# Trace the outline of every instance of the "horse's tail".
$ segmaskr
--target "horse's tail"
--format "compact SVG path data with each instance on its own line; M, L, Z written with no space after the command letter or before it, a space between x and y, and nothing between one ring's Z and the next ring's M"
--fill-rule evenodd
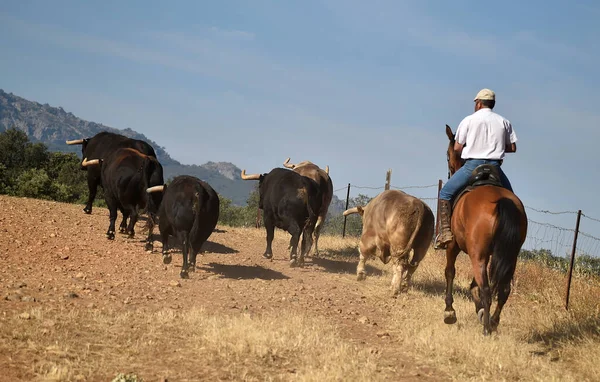
M522 244L520 233L521 225L521 212L513 201L508 198L502 198L497 201L496 208L496 222L494 235L492 244L493 252L491 261L490 276L492 295L497 293L499 285L505 285L510 283L514 274L518 255Z

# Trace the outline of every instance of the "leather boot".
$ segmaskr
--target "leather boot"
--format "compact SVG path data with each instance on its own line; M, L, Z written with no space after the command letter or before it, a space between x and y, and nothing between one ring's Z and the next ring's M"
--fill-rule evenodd
M440 231L437 237L434 245L434 249L445 249L448 243L455 239L451 231L450 218L450 201L440 199Z

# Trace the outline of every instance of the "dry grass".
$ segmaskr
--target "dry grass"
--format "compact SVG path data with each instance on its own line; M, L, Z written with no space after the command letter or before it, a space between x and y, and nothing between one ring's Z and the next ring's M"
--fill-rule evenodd
M458 322L452 326L443 323L445 283L444 275L445 253L431 250L414 275L412 290L399 298L392 311L393 318L390 324L403 346L410 351L419 361L447 372L456 380L492 380L589 381L600 380L600 369L596 363L600 355L600 281L593 278L577 278L573 280L569 312L564 309L565 275L531 262L518 262L513 291L503 311L498 333L484 339L468 289L472 275L468 258L464 253L458 257L454 296ZM371 298L386 299L391 276L391 267L374 260L369 264L384 271L381 276L367 277L363 292ZM355 247L359 240L323 237L320 244L330 254L347 254L352 252L349 248Z
M0 352L12 352L12 362L27 363L36 379L55 381L84 380L111 380L117 373L109 375L110 370L119 370L124 374L133 374L146 380L165 378L172 380L296 380L301 381L364 380L374 373L375 367L372 355L340 340L336 328L322 320L283 312L277 316L252 316L248 314L224 315L215 316L198 309L181 312L168 309L149 314L117 311L95 312L69 311L43 311L37 309L27 312L30 318L24 319L22 314L4 318L0 330ZM147 354L157 354L156 347L162 354L161 358L148 359Z

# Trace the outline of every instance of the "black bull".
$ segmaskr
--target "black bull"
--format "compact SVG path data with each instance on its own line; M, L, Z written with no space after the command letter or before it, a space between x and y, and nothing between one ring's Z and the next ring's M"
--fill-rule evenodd
M134 139L119 134L103 131L90 138L66 141L68 145L82 144L82 162L87 158L88 160L95 159L105 158L112 152L119 148L133 148L146 155L157 158L154 149L146 141ZM87 178L89 194L88 195L88 200L84 208L84 212L88 214L92 213L92 205L97 193L97 186L103 186L100 168L99 166L90 166L86 167L82 165L82 170L87 170Z
M120 226L121 233L128 233L130 237L134 237L134 227L139 216L139 209L146 209L150 220L154 220L162 199L162 194L147 195L146 189L150 187L164 184L162 166L155 157L151 157L131 148L121 148L114 151L106 157L82 162L83 166L90 168L97 167L100 172L103 186L105 199L110 215L110 222L107 234L108 239L115 239L115 224L117 217L117 209L123 213L123 220ZM130 218L129 225L125 222Z
M305 256L311 248L312 242L312 236L318 216L317 216L322 200L321 191L316 182L293 171L281 168L274 168L271 172L263 174L247 175L242 171L241 178L247 180L259 180L259 206L264 212L264 223L267 235L267 243L266 250L263 256L268 259L273 258L272 245L275 227L285 230L291 234L290 266L302 265ZM297 248L301 234L302 240L299 259L297 259Z
M219 216L220 201L216 192L209 184L193 176L180 175L174 178L170 185L151 187L146 192L153 194L162 194L162 201L158 213L159 227L162 244L163 263L167 264L171 263L171 256L168 252L168 241L169 235L177 237L182 244L183 262L180 278L188 278L188 267L193 273L195 269L196 257L202 246L210 236L216 226ZM149 240L146 246L147 251L153 249L151 238L154 222L150 218L149 222Z

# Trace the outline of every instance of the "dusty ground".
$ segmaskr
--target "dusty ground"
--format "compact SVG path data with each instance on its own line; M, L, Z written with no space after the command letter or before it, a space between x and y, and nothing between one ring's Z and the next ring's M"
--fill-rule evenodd
M217 359L210 364L204 364L202 359L169 357L169 363L165 361L165 349L175 353L186 339L163 337L152 347L144 347L131 359L108 361L110 349L96 349L97 356L105 360L101 367L91 367L86 374L77 360L84 347L91 352L87 359L94 359L90 342L106 343L110 331L87 322L85 317L119 316L140 317L166 312L184 313L201 308L207 315L266 317L305 315L324 320L339 331L339 341L373 358L375 371L368 380L449 380L445 372L417 362L388 325L391 313L400 304L408 304L406 299L391 299L381 283L358 283L355 279L356 258L351 247L344 251L327 250L325 239L322 246L326 251L322 258L308 258L305 268L289 268L286 251L288 236L282 232L277 233L274 248L274 262L261 258L265 245L264 230L242 229L220 227L210 238L197 262L197 269L186 281L179 278L181 257L177 251L170 265L162 265L159 241L155 241L155 253L145 252L139 222L136 239L128 239L119 233L115 241L105 239L108 222L107 209L96 208L92 215L84 215L82 206L0 196L0 320L0 324L11 330L0 330L0 380L13 381L59 379L111 380L120 372L133 372L147 380L247 379L230 373L227 360ZM278 370L278 362L271 362L255 379L295 379L294 370ZM44 368L45 361L58 364L58 358L67 359L75 370L61 376ZM132 319L131 331L145 330L138 321ZM59 349L62 341L71 345L53 353L52 340ZM195 370L191 375L182 374L182 368ZM72 327L61 327L62 319ZM371 272L376 275L379 269L370 267Z

